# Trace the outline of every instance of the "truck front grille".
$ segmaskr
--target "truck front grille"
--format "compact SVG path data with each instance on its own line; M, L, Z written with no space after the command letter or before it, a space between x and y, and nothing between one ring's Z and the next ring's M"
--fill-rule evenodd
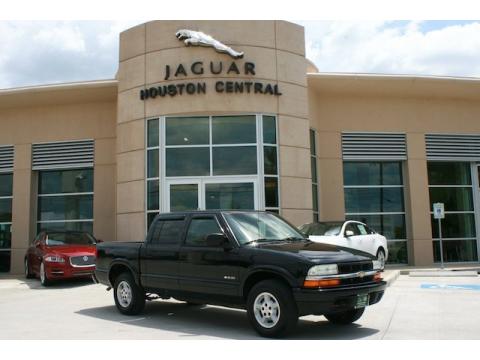
M363 271L369 271L373 270L373 266L372 261L358 261L360 262L339 263L338 266L338 270L339 274L346 274L355 273Z

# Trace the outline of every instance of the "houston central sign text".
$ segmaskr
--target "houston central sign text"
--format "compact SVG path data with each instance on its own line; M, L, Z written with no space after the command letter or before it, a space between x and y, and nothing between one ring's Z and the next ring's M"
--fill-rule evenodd
M180 64L174 67L167 65L165 66L164 77L165 81L186 79L206 74L215 75L242 75L250 77L255 76L255 64L251 62L246 62L240 65L233 61L228 63L220 61L204 63L203 61L197 61L187 66ZM150 98L183 95L207 94L207 82L197 81L184 82L159 85L140 90L140 99L145 100ZM282 95L277 84L265 83L248 79L240 81L220 80L215 82L212 90L218 93L234 93L238 94L247 93L271 95L277 96Z

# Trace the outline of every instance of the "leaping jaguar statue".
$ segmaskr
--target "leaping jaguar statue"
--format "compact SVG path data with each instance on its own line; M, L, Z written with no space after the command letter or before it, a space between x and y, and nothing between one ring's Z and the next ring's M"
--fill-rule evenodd
M178 40L184 40L185 45L190 46L201 46L212 47L219 52L226 53L236 59L243 58L244 52L238 52L227 46L209 35L199 31L194 31L186 29L181 29L176 32L176 36Z

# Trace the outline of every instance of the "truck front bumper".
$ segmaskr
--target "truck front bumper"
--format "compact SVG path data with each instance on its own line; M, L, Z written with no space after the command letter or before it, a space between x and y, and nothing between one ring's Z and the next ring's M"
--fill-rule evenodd
M367 305L372 305L379 302L383 296L387 284L383 281L379 282L362 285L325 289L306 289L300 288L292 290L297 305L300 316L309 315L321 315L329 313L339 312L354 309L358 304L359 296L368 295Z

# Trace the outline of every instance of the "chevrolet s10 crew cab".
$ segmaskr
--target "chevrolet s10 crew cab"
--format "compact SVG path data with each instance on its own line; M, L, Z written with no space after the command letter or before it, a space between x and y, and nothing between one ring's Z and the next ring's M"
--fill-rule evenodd
M367 306L377 303L382 298L386 285L382 279L380 264L369 254L332 245L315 243L305 238L299 231L276 214L256 211L222 211L218 210L160 214L154 219L144 242L101 243L97 247L95 280L114 289L114 301L119 311L127 316L143 312L146 300L157 298L167 299L172 297L193 304L209 304L246 309L251 324L260 335L268 337L280 337L293 330L300 315L323 315L331 322L337 324L349 324L359 319Z

